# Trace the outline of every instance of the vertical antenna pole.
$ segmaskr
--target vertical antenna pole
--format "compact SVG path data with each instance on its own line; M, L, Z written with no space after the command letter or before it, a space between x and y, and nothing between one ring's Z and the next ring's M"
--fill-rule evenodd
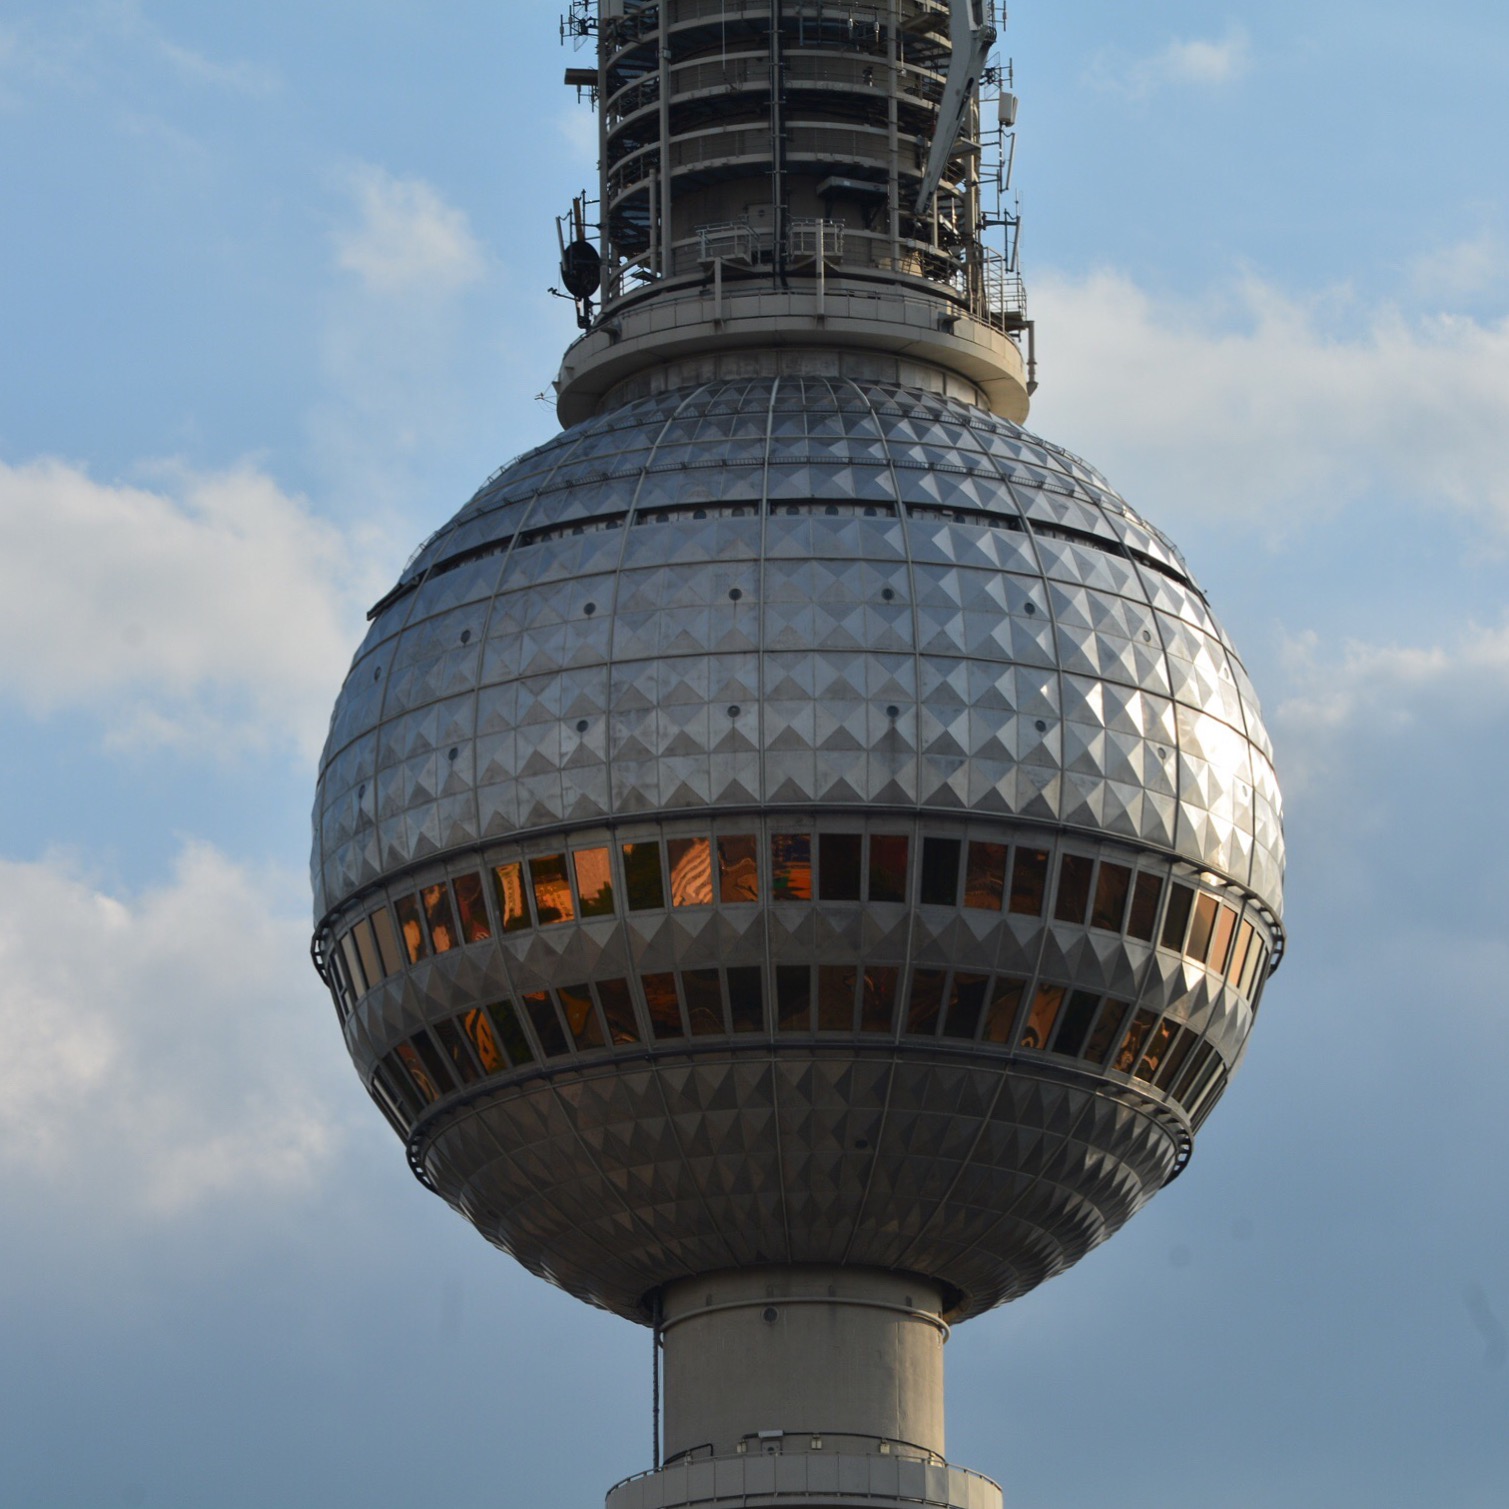
M654 1303L654 1316L652 1330L652 1458L654 1470L658 1471L661 1466L660 1390L661 1340L663 1313L663 1303L661 1295L657 1292Z

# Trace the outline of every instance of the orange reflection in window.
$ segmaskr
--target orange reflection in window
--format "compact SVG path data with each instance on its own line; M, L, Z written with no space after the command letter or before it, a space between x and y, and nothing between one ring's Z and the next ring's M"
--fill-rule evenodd
M424 935L417 898L413 896L405 896L394 903L405 948L410 963L414 964L427 955L428 949Z
M685 1035L681 1018L679 998L674 974L668 972L643 975L641 980L653 1032L657 1039L679 1038Z
M398 1045L395 1051L414 1084L427 1103L434 1104L440 1097L441 1091L414 1047L409 1042Z
M448 888L443 882L423 889L420 894L429 928L432 947L437 954L445 952L456 946L459 941Z
M1244 973L1249 950L1255 935L1252 923L1244 920L1239 931L1229 971L1230 980L1240 988L1240 983Z
M811 834L774 834L771 839L772 863L772 896L777 901L810 901L812 893Z
M756 902L759 898L757 843L754 835L724 835L717 839L719 866L720 900L724 903Z
M1194 916L1185 950L1186 956L1203 965L1208 954L1216 919L1218 904L1213 896L1202 893L1196 900Z
M1103 1004L1099 1018L1082 1055L1085 1060L1097 1064L1103 1063L1120 1036L1130 1010L1130 1004L1108 998Z
M524 884L522 863L516 862L497 866L493 871L495 892L503 933L529 929L531 924Z
M1134 1077L1149 1082L1154 1081L1166 1059L1170 1046L1179 1029L1177 1024L1166 1018L1151 1036L1145 1051L1134 1073Z
M1042 916L1047 880L1048 852L1018 848L1014 855L1009 908L1011 913L1019 915Z
M487 914L482 877L478 872L456 877L453 883L463 938L469 944L484 941L491 937L491 923Z
M1129 1074L1140 1059L1143 1046L1156 1020L1155 1013L1139 1009L1127 1031L1114 1065L1117 1071Z
M1020 1039L1019 1046L1025 1049L1042 1049L1046 1047L1065 996L1065 988L1061 986L1040 985L1036 990L1025 1028Z
M706 838L687 839L669 839L667 843L672 903L673 907L712 905L711 841Z
M618 978L599 981L597 987L598 996L607 1020L611 1040L616 1044L629 1044L639 1041L638 1027L627 980Z
M585 984L577 986L559 987L558 995L576 1046L579 1051L603 1046L603 1037L589 987Z
M529 863L537 917L541 926L575 920L575 912L563 854L534 857Z
M1237 920L1237 913L1232 909L1222 904L1219 911L1209 956L1208 967L1214 972L1220 974L1225 973L1231 943Z
M997 978L984 1032L984 1040L1000 1044L1009 1044L1027 982L1022 978L1002 976Z
M861 1008L861 1030L865 1032L890 1033L892 1027L899 970L893 966L872 966L865 970L862 985Z
M608 849L606 847L574 851L572 856L583 917L612 915L614 911L614 894Z
M490 1021L481 1009L474 1009L463 1014L461 1019L464 1032L470 1042L485 1073L491 1074L503 1071L507 1066Z

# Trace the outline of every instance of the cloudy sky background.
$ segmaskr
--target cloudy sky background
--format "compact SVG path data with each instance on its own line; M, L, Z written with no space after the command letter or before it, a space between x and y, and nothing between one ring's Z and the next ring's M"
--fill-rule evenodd
M0 1500L33 1509L376 1509L592 1503L649 1458L649 1340L515 1270L421 1188L356 1082L308 957L307 812L328 710L371 603L418 544L500 463L553 432L546 391L572 320L551 297L555 215L593 173L591 118L566 89L549 0L265 0L253 8L168 0L0 0ZM1077 1270L950 1342L950 1456L1004 1482L1012 1509L1502 1509L1509 1486L1508 930L1509 730L1509 15L1481 0L1269 0L1269 4L1020 0L1007 36L1023 101L1018 167L1043 378L1032 427L1089 457L1180 543L1263 691L1289 802L1291 954L1270 990L1248 1060L1181 1181Z

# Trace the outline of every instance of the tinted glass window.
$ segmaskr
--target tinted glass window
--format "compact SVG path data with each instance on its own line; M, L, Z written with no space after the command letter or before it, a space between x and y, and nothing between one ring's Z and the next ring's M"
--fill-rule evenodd
M1067 1007L1063 1010L1057 1033L1052 1045L1052 1051L1069 1056L1079 1056L1087 1038L1101 1000L1097 993L1077 990L1071 994Z
M642 975L641 980L653 1033L657 1040L681 1038L685 1035L681 1017L679 999L674 975L669 973Z
M713 898L713 881L711 865L711 844L708 838L669 839L667 845L672 903L674 907L711 905Z
M910 1034L932 1036L935 1032L943 1002L945 971L917 968L913 972L907 1010L906 1032Z
M1229 907L1220 905L1208 960L1208 968L1219 974L1225 974L1232 938L1236 927L1237 913Z
M1091 922L1092 927L1120 933L1125 914L1132 873L1129 867L1102 861L1097 879Z
M978 1033L985 1005L988 976L956 973L953 979L942 1031L945 1036L972 1041Z
M564 1054L567 1050L567 1043L549 995L544 992L525 994L522 999L543 1052L547 1058Z
M1195 894L1187 887L1174 882L1170 888L1169 900L1161 937L1161 946L1176 952L1181 952Z
M342 957L357 997L365 993L367 986L354 933L347 933L341 940Z
M783 966L776 968L777 1004L779 1028L786 1031L808 1031L811 1023L811 992L810 971L807 966Z
M459 1026L459 1018L446 1020L436 1024L434 1031L442 1046L459 1081L463 1084L474 1084L481 1078L481 1074Z
M402 969L403 955L397 932L390 911L385 907L374 914L371 921L385 975L391 975Z
M1179 1030L1178 1024L1165 1018L1150 1036L1142 1057L1134 1073L1136 1078L1151 1082L1156 1078L1165 1061L1173 1041Z
M558 993L561 1007L565 1015L574 1043L579 1051L603 1046L604 1041L589 987L584 984L559 988Z
M772 896L775 901L807 901L811 899L811 839L809 834L775 834L771 839L772 875Z
M534 1055L513 1005L510 1001L504 1000L493 1004L490 1011L499 1039L511 1063L516 1067L534 1061Z
M401 1119L411 1123L417 1116L424 1102L415 1094L411 1080L404 1070L398 1055L394 1053L389 1055L374 1072L374 1082L381 1085L387 1096L401 1112Z
M529 862L536 914L541 926L572 921L576 916L563 854L533 857Z
M396 1055L425 1104L432 1104L440 1098L442 1092L411 1042L399 1045L395 1050Z
M492 1024L482 1009L474 1009L463 1014L458 1020L484 1072L490 1074L501 1072L507 1065Z
M1184 1071L1178 1078L1174 1092L1174 1098L1187 1105L1191 1089L1200 1079L1215 1056L1215 1049L1208 1043L1203 1043L1191 1057Z
M1009 910L1014 914L1040 917L1043 913L1049 854L1041 850L1030 850L1018 847L1014 853Z
M1084 1060L1097 1064L1103 1064L1114 1046L1120 1040L1130 1009L1130 1004L1108 998L1104 1003L1098 1019L1082 1054Z
M865 1032L891 1033L893 1023L899 970L892 966L873 966L865 970L862 981L861 1010L861 1030Z
M728 968L727 981L733 1029L735 1033L764 1031L763 995L761 970L755 966Z
M431 944L436 954L448 951L459 944L459 935L456 925L448 887L443 882L423 889L420 895L428 925Z
M618 1045L634 1043L639 1040L631 993L627 981L623 979L611 979L598 982L597 991L607 1022L611 1041Z
M426 1033L420 1031L408 1041L441 1094L452 1093L457 1087L456 1082L438 1048Z
M1004 904L1007 846L1003 844L970 841L967 852L964 905L969 908L1000 912Z
M958 899L958 876L961 847L960 840L929 837L923 839L919 899L924 904L955 906Z
M858 834L821 834L819 838L819 873L820 895L822 900L857 901L860 896L861 848L862 836Z
M1023 1049L1045 1049L1064 1000L1065 988L1061 986L1039 985L1036 989L1019 1044Z
M1024 979L1006 976L998 976L995 983L984 1031L985 1040L1000 1044L1010 1043L1013 1039L1014 1029L1027 983Z
M531 920L524 885L522 863L498 865L493 871L495 892L502 929L505 934L530 928Z
M695 1035L719 1035L726 1032L719 972L715 969L683 971L682 979L691 1033Z
M724 903L756 902L759 898L758 867L756 838L752 835L719 836L717 841L719 865L720 900Z
M659 846L654 840L623 845L625 880L629 911L659 910L665 907L663 876Z
M1185 949L1186 955L1197 962L1203 963L1207 957L1215 924L1218 904L1213 896L1201 893L1196 900L1193 919Z
M594 917L612 915L615 909L609 850L603 847L574 851L572 856L582 917Z
M480 874L474 873L457 877L452 882L460 924L462 940L469 945L491 938L491 924L486 908L483 882Z
M1178 1035L1172 1047L1164 1057L1163 1067L1157 1075L1156 1084L1159 1089L1167 1091L1177 1078L1190 1053L1201 1039L1186 1026L1179 1030Z
M411 964L416 963L429 953L419 912L417 896L404 896L394 904L406 953Z
M1233 983L1239 986L1243 976L1248 955L1255 934L1251 921L1244 921L1239 929L1230 967L1229 974Z
M1130 1074L1140 1060L1143 1048L1156 1020L1155 1014L1146 1010L1139 1010L1128 1028L1115 1061L1115 1068L1120 1072Z
M858 978L858 967L851 965L820 965L818 971L818 1026L823 1031L852 1031L853 1027Z
M869 842L868 900L874 902L905 902L907 898L909 839L907 835L871 835Z
M1054 914L1056 920L1080 924L1084 923L1088 906L1093 860L1084 856L1065 854L1061 860Z
M1149 872L1142 872L1137 875L1127 932L1130 936L1150 943L1154 937L1158 907L1162 895L1163 881L1161 877Z

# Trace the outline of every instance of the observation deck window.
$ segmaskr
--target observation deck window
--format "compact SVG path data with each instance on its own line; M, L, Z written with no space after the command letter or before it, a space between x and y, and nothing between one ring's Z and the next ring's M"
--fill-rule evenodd
M1101 1003L1100 995L1092 991L1074 990L1070 996L1067 1007L1063 1012L1053 1044L1053 1052L1073 1057L1080 1056Z
M826 833L819 836L819 895L823 901L858 901L860 897L862 835Z
M1170 1048L1179 1029L1179 1025L1166 1017L1151 1035L1143 1055L1134 1072L1135 1077L1151 1084L1157 1079L1161 1066L1165 1064Z
M672 905L677 908L711 905L713 900L712 888L711 845L709 838L669 839L667 845Z
M926 836L923 840L919 898L922 904L952 907L957 904L961 844L960 840Z
M449 1059L456 1077L463 1086L476 1083L482 1078L482 1072L457 1024L456 1019L447 1019L435 1024L434 1032Z
M1184 1064L1200 1040L1198 1035L1187 1027L1181 1027L1171 1050L1167 1053L1163 1067L1158 1074L1155 1083L1160 1090L1167 1092L1178 1077Z
M396 902L395 907L406 952L411 965L428 956L429 951L422 924L417 898L413 896L405 896Z
M633 1044L639 1042L639 1032L635 1016L632 997L627 980L616 978L597 982L597 995L607 1022L610 1038L614 1045Z
M536 914L540 926L569 922L575 919L575 910L563 854L532 857L529 864Z
M1004 906L1007 847L1004 843L972 841L968 845L966 868L964 906L974 909L1000 912Z
M685 970L682 975L690 1031L693 1036L721 1035L726 1033L720 976L717 968Z
M719 870L720 901L726 904L759 902L758 852L757 841L755 835L722 835L717 838Z
M1151 872L1143 871L1138 874L1133 894L1130 916L1127 925L1128 936L1150 943L1155 935L1158 909L1163 890L1163 878Z
M989 977L983 974L955 973L942 1029L943 1036L972 1041L978 1034L985 1004Z
M532 925L523 877L523 864L515 862L496 866L493 871L495 893L502 930L504 934L529 929Z
M740 966L727 969L727 981L733 1032L738 1033L759 1033L765 1030L762 971L758 966Z
M1102 1066L1121 1036L1130 1008L1130 1004L1107 997L1102 1006L1098 1019L1081 1056L1085 1061Z
M914 969L909 998L906 1031L909 1035L934 1036L942 1006L945 971L931 969Z
M659 845L653 841L623 844L624 871L629 911L663 910L665 906L665 892Z
M577 1050L584 1051L604 1046L604 1039L588 984L558 988L558 997Z
M428 925L432 948L436 954L447 952L458 944L458 936L448 885L443 882L422 889L420 895Z
M1224 975L1227 967L1233 935L1236 927L1237 915L1234 910L1223 904L1219 908L1215 929L1211 944L1208 965L1212 972Z
M804 1032L811 1029L811 972L809 966L777 965L776 972L777 1015L779 1030Z
M682 1038L685 1034L680 1008L680 1002L674 974L666 972L642 975L641 980L653 1034L656 1040L670 1040Z
M1015 1025L1028 981L1023 978L999 976L996 981L984 1031L984 1040L1002 1045L1011 1043Z
M890 835L872 834L869 842L868 899L872 902L887 902L906 903L909 862L909 837L905 835Z
M858 974L857 965L819 965L818 970L818 1026L820 1030L848 1032L853 1030Z
M1176 952L1183 952L1184 941L1194 900L1194 893L1191 888L1174 882L1170 887L1170 893L1161 936L1161 947Z
M811 834L773 834L771 838L772 882L772 896L775 901L810 901L812 894Z
M1065 987L1056 985L1039 985L1035 992L1025 1027L1018 1046L1024 1049L1045 1050L1064 1001L1066 992Z
M370 987L364 976L361 964L359 950L353 933L347 933L342 939L340 944L343 961L354 997L361 997Z
M492 935L491 923L487 913L483 881L480 874L475 872L456 877L453 882L453 887L463 940L469 945L488 940Z
M1247 960L1255 935L1254 927L1250 920L1244 920L1239 929L1229 969L1229 977L1234 984L1239 984L1244 975Z
M1009 910L1014 914L1041 917L1043 912L1047 879L1049 855L1045 850L1031 850L1018 847L1014 853Z
M1132 874L1130 867L1102 861L1096 883L1095 898L1091 918L1091 927L1118 933L1122 931Z
M483 1010L479 1008L462 1013L458 1020L484 1072L489 1075L503 1071L507 1065L492 1024Z
M566 1039L548 992L534 992L526 994L522 998L536 1037L546 1058L553 1058L564 1054L567 1050Z
M403 968L403 955L396 928L388 908L384 906L379 908L372 916L371 920L385 976L391 977Z
M1218 910L1218 903L1213 895L1201 894L1195 902L1194 917L1185 951L1188 956L1198 963L1204 964L1209 952Z
M1054 912L1055 920L1083 925L1089 905L1091 880L1094 866L1093 858L1067 853L1061 859Z
M861 999L861 1032L890 1033L894 1019L899 970L892 966L872 966L864 970Z
M582 918L609 916L615 913L615 900L609 850L605 847L573 851L572 858Z
M1145 1009L1137 1011L1123 1041L1114 1066L1118 1072L1130 1074L1141 1058L1143 1047L1156 1021L1156 1014Z
M497 1031L499 1040L513 1066L517 1067L534 1061L534 1054L512 1002L507 999L492 1004L490 1014Z

